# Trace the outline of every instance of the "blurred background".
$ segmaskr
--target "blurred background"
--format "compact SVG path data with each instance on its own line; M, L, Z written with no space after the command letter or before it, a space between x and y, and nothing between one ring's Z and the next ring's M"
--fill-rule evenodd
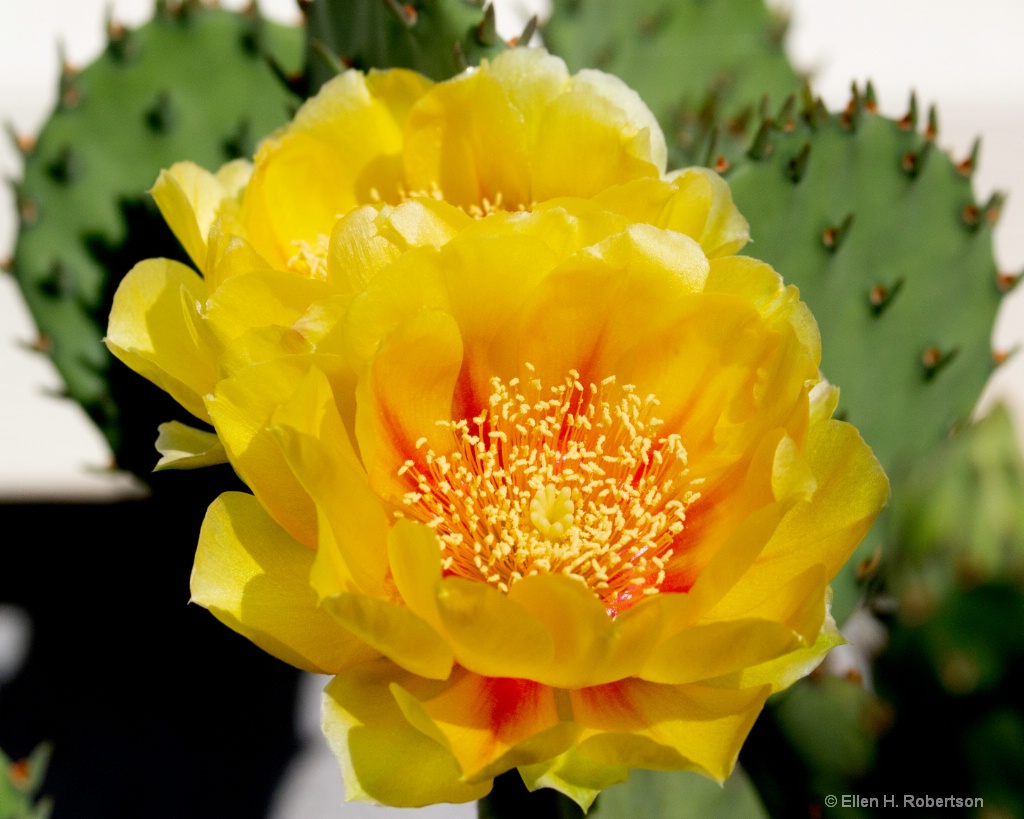
M815 89L832 109L846 105L851 81L874 80L882 113L901 116L914 89L923 109L936 102L941 126L938 144L959 159L967 156L974 138L982 135L981 161L974 182L979 201L996 189L1010 194L994 237L1000 269L1015 272L1024 268L1024 48L1024 5L1017 0L859 0L855 2L794 1L775 5L792 15L787 45L795 66L811 73ZM46 357L30 349L39 336L11 277L0 275L0 501L103 501L141 496L146 490L132 475L110 470L111 455L103 438L76 403L56 397L62 381ZM0 119L18 134L36 134L55 104L60 68L58 44L71 65L87 64L105 47L105 13L128 26L138 25L152 14L151 0L1 0L0 5ZM308 676L297 681L301 706L295 727L295 755L272 799L274 819L380 816L405 813L427 816L474 816L474 806L443 806L417 812L372 810L360 805L344 805L337 764L318 738L318 692L324 681ZM0 722L10 718L10 692L41 633L15 595L0 588ZM983 415L998 399L1008 403L1019 430L1024 428L1024 356L1017 356L995 374L976 412ZM1006 298L993 337L993 349L1008 351L1024 344L1024 287ZM0 186L0 259L12 254L17 226L13 189ZM545 10L538 2L498 2L498 26L507 37L519 32L528 13ZM12 180L21 177L21 159L11 140L0 140L0 175ZM299 16L294 0L261 0L261 11L277 21L295 23ZM9 520L4 522L4 549L46 549L48 544L16 536ZM187 600L187 559L177 579L181 605ZM148 685L129 657L124 659L124 675L138 674L134 686ZM101 598L112 591L99 587L91 592ZM107 614L118 616L115 600Z

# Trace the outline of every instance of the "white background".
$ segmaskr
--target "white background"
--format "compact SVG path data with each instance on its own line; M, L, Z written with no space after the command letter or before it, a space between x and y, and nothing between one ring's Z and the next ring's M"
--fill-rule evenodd
M1024 3L1014 0L798 0L785 4L795 18L788 44L797 66L815 71L815 88L832 108L845 104L851 80L874 79L883 112L902 116L912 88L917 90L923 111L934 101L940 112L940 144L962 158L976 135L983 135L982 162L976 178L977 195L983 201L994 188L1011 193L995 238L1001 269L1015 272L1024 268L1024 46ZM126 478L102 474L109 457L102 440L75 405L42 394L61 386L46 358L22 349L37 335L9 276L0 281L0 497L105 497L131 490ZM58 73L57 42L62 40L71 63L85 64L102 50L104 9L111 5L117 19L135 25L149 16L152 0L0 0L0 121L11 122L19 133L36 133L54 104ZM386 816L392 813L343 803L335 762L316 740L316 692L322 681L308 678L308 707L302 717L305 733L313 740L282 791L275 819ZM1000 396L1012 403L1019 430L1024 419L1024 354L1002 368L983 399L981 412ZM26 634L21 618L0 602L0 681L13 671ZM997 350L1024 344L1024 290L1023 286L1006 301L993 339ZM0 259L12 252L16 224L11 190L3 186L0 190ZM517 31L516 12L541 0L499 0L499 24L510 34ZM19 178L20 159L5 139L0 146L0 176ZM298 19L293 0L262 0L263 11L282 21ZM472 806L444 806L418 812L419 816L450 817L476 815Z

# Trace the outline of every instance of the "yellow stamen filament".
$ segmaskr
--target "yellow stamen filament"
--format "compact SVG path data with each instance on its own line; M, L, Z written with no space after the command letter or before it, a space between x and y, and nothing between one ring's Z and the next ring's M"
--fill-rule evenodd
M618 385L613 377L585 387L574 370L562 385L545 389L537 378L526 385L493 377L489 404L475 419L438 422L454 435L452 450L438 455L423 438L416 442L418 458L407 460L399 471L413 487L405 496L406 513L434 528L441 542L444 573L489 582L504 592L519 579L539 573L562 573L583 580L612 610L643 594L655 594L665 578L665 566L684 527L686 509L697 497L687 476L686 452L677 434L656 435L662 422L653 415L659 401L653 396L640 398L631 385Z
M296 249L296 253L288 260L288 269L308 278L326 280L327 276L327 258L329 247L329 237L319 233L313 245L303 240L296 240L291 243Z

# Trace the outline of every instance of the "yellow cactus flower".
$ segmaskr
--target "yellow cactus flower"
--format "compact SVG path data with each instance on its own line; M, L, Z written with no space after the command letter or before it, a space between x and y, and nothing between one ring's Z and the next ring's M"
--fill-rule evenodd
M690 769L723 781L767 696L807 674L841 638L828 611L829 583L876 517L889 491L881 468L853 426L831 419L838 392L820 377L818 327L796 293L766 264L735 254L747 236L724 181L703 169L664 175L662 138L652 118L618 82L592 71L571 77L554 57L518 49L469 74L435 86L407 72L346 73L259 151L251 178L232 166L215 176L178 168L157 185L158 202L206 278L164 261L145 262L128 276L116 298L107 342L116 354L213 426L216 436L166 424L162 449L170 465L197 466L225 457L253 492L224 494L211 505L202 528L192 579L192 599L273 655L304 669L335 675L324 693L323 730L342 767L348 796L402 807L481 798L497 775L517 767L529 788L554 787L587 808L602 788L626 778L629 768Z

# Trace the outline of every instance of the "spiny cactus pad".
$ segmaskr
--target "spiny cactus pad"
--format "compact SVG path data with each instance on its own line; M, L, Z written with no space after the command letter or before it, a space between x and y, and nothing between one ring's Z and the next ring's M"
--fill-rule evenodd
M344 68L353 67L360 69L400 67L413 69L437 81L446 79L508 47L496 32L494 7L472 0L419 0L403 3L398 0L314 0L303 4L306 10L308 43L305 74L301 91L311 96L329 79Z
M211 8L194 0L176 4L160 3L154 20L134 31L109 22L106 52L81 72L64 66L57 107L33 146L20 139L25 159L24 179L15 186L20 223L13 263L14 273L41 333L38 347L52 357L71 397L78 401L101 428L120 459L122 440L117 406L109 382L112 361L102 343L112 295L120 278L142 257L160 255L181 256L181 251L145 194L162 168L185 158L214 169L228 160L251 152L259 139L286 121L294 100L261 57L265 50L274 53L279 61L297 65L301 51L300 31L267 22L254 10L236 13ZM144 448L150 456L153 422Z
M999 276L992 246L992 227L999 215L1000 196L981 204L974 198L970 178L977 155L958 165L934 146L936 123L933 112L923 135L916 127L916 106L899 122L875 113L874 92L856 92L848 110L832 115L807 94L800 113L788 104L774 121L764 121L746 157L727 174L736 202L752 226L749 253L774 265L789 283L795 284L817 318L822 336L822 373L841 388L838 413L857 426L897 486L909 469L968 416L995 365L989 339L1007 278ZM837 614L843 617L852 607L851 582L858 563L852 560L835 586ZM882 540L877 524L858 555L870 555Z
M759 120L757 113L765 95L775 108L802 84L781 47L787 25L785 19L767 9L763 0L681 0L672 3L661 0L554 0L552 16L542 32L549 49L566 60L571 70L598 68L617 75L638 91L655 114L665 132L675 166L703 163L710 152L711 158L734 159L745 144L749 125Z

